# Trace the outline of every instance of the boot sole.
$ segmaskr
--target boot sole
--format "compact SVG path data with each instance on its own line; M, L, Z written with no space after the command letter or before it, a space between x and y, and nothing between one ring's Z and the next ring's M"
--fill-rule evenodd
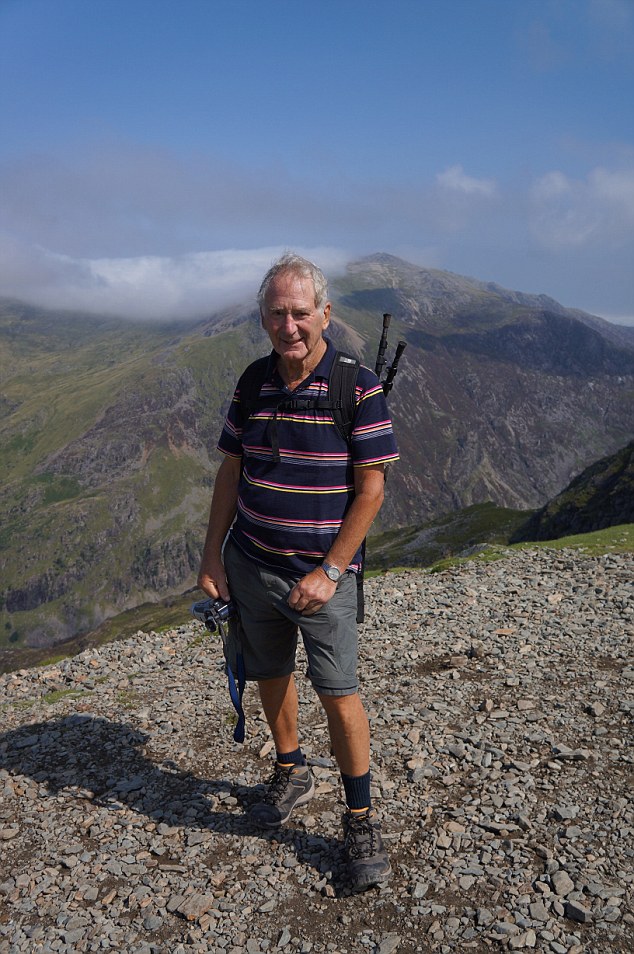
M377 875L372 876L368 874L368 876L351 879L351 887L354 892L359 892L367 890L368 888L382 884L388 881L392 874L392 870L391 866L388 870Z

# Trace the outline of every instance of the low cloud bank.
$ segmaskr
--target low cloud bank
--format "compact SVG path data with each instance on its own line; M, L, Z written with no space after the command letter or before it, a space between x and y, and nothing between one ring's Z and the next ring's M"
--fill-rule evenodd
M547 293L564 304L595 312L628 315L634 295L631 264L634 234L634 156L628 149L574 177L558 169L506 179L477 176L460 162L408 181L365 181L353 171L337 179L303 181L285 169L230 168L211 156L189 160L123 145L100 152L91 149L65 160L45 155L0 164L0 294L51 308L68 308L140 318L172 319L199 316L254 297L264 270L289 245L314 259L334 278L352 257L379 251L391 252L416 262L487 280L524 291Z
M0 236L0 286L2 294L49 308L68 309L140 319L173 320L205 315L224 307L250 299L254 300L262 277L268 268L286 249L281 247L267 247L258 249L199 252L174 256L143 256L124 258L77 259ZM294 249L317 263L329 277L344 272L347 256L342 251L331 248Z

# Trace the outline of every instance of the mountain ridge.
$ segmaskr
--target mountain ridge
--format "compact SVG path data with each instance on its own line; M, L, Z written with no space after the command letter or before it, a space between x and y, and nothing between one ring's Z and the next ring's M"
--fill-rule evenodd
M427 291L426 308L429 314L433 312L433 302L438 301L446 302L447 296L453 292L466 303L474 292L486 296L493 296L507 303L530 309L550 311L555 314L571 316L592 328L616 343L630 348L634 346L634 327L614 324L601 317L579 309L564 306L551 296L541 293L530 293L513 290L492 281L485 281L440 269L424 268L405 262L389 253L375 253L350 264L348 270L351 275L369 268L375 270L378 278L388 282L388 287L402 287L403 279L409 280L410 289L424 298ZM395 272L400 277L395 279ZM446 314L446 309L440 310Z

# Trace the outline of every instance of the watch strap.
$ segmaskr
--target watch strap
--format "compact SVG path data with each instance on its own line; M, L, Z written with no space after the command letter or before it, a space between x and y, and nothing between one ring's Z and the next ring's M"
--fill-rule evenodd
M338 567L323 561L321 567L325 573L328 578L333 582L337 582L342 574Z

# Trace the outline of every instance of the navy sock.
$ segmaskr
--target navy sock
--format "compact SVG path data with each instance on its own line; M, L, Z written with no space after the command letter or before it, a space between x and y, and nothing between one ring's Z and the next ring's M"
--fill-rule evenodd
M371 807L370 784L370 770L365 775L353 777L342 774L341 776L344 787L347 807L353 812L361 812L367 810Z
M306 760L299 746L297 749L289 753L282 753L276 752L276 759L277 763L283 766L287 766L292 764L301 765L306 765Z

